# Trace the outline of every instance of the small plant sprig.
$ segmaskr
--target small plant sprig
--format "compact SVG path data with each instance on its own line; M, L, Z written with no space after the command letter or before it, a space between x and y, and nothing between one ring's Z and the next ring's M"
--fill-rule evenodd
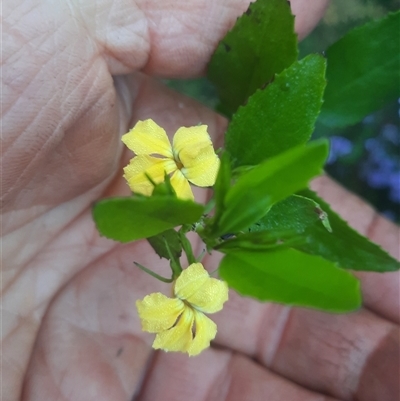
M176 132L171 144L165 131L153 120L140 121L121 139L136 155L124 169L124 176L133 193L131 197L103 199L93 207L94 220L101 235L122 242L146 239L159 256L169 260L172 273L161 276L136 261L135 265L156 279L172 284L173 298L155 292L136 302L144 331L155 333L154 348L196 355L209 346L217 331L216 324L205 315L221 310L228 297L228 287L255 299L342 313L361 307L360 282L346 269L384 272L398 270L400 264L380 248L353 230L321 199L307 187L310 180L321 173L328 153L327 140L309 141L317 119L328 125L353 123L394 95L393 89L400 70L398 58L389 50L399 22L399 12L354 30L327 50L327 59L314 53L298 61L297 40L289 4L284 0L259 0L252 4L221 42L209 64L208 77L216 85L221 102L217 109L231 119L225 135L225 146L218 158L205 125L182 127ZM201 262L205 252L224 254L218 269L221 279L211 278ZM190 184L212 188L212 196L206 205L196 202ZM386 50L389 62L383 65L367 52L371 36L375 37L371 46L379 47L379 58ZM204 252L195 255L187 235L194 232L204 244ZM382 82L378 95L372 93L369 104L365 92L376 82ZM327 103L323 104L327 63L328 84L326 90ZM350 94L353 100L342 107L342 97ZM354 47L359 57L346 58ZM182 252L189 267L181 268ZM338 67L341 54L347 65ZM356 96L364 100L360 108ZM344 67L346 74L339 73Z

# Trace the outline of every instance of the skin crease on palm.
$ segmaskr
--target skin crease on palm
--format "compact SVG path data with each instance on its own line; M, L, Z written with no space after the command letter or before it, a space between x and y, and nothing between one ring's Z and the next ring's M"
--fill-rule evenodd
M7 401L174 400L227 400L312 401L321 400L396 401L399 395L399 274L361 273L365 308L349 315L332 315L310 310L260 303L231 294L222 312L212 316L218 325L218 335L211 348L193 359L181 354L154 352L151 348L153 335L141 332L134 301L152 292L161 291L168 295L171 287L153 279L133 266L134 260L166 275L167 266L153 255L145 241L122 245L99 237L92 222L90 209L93 201L105 196L130 194L122 175L122 168L133 154L123 149L120 137L139 119L152 118L172 135L178 127L206 123L217 146L221 144L226 120L197 103L167 89L148 76L193 77L202 74L218 41L247 7L249 0L131 0L67 1L63 2L15 0L3 3L2 116L2 226L3 256L2 279L2 366L1 399ZM367 205L324 176L313 183L313 187L357 229L398 257L398 228L378 215ZM292 0L298 35L303 38L319 20L326 6L326 1ZM218 261L216 255L205 259L206 269L215 270ZM206 191L197 191L198 200L205 199Z

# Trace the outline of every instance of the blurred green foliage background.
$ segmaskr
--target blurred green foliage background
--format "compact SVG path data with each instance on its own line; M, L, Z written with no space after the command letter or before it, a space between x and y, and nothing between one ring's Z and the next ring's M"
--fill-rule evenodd
M365 118L361 123L342 129L333 129L325 127L321 124L317 124L313 138L329 137L331 142L331 152L325 170L334 178L348 188L361 196L389 218L400 224L400 159L399 100L387 105L381 110ZM329 46L351 29L373 19L382 17L388 13L400 9L400 4L399 0L333 0L322 21L306 39L300 43L300 59L308 54L317 52L322 53ZM212 84L203 78L192 80L166 80L167 85L182 93L195 98L211 108L215 107L218 102L216 93ZM400 52L400 36L392 38L398 42ZM365 96L374 96L372 92Z

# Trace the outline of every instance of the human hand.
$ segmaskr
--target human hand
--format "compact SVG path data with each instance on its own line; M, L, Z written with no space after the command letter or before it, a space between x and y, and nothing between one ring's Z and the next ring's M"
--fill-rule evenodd
M245 0L187 1L141 1L65 2L15 1L4 4L3 83L3 220L2 325L2 395L4 400L130 400L195 400L200 399L255 400L319 400L326 394L342 400L395 400L398 393L398 274L362 274L366 308L354 314L338 316L313 311L260 303L232 294L223 311L213 317L219 330L214 346L197 357L189 359L186 355L155 353L151 348L152 336L141 331L134 303L148 293L158 291L169 293L168 285L157 282L132 266L134 260L148 266L162 268L145 242L122 245L99 237L91 218L91 204L102 196L130 194L122 176L122 168L132 155L123 151L120 136L139 119L152 118L172 134L179 126L206 123L216 143L220 140L227 121L193 101L173 92L136 71L168 77L190 77L202 72L218 41L249 4ZM378 216L361 202L323 178L315 183L321 194L360 230L394 253L397 249L398 229ZM298 14L297 29L302 37L319 18L326 2L291 1ZM204 264L212 271L216 266L216 260L208 257Z

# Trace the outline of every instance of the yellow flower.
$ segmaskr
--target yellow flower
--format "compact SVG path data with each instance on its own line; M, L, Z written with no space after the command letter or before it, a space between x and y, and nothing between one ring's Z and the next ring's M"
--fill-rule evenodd
M124 169L124 176L133 192L150 196L154 187L145 175L149 175L156 184L164 181L165 174L171 175L171 183L178 197L184 199L193 199L193 194L188 181L197 186L206 187L214 185L220 162L214 151L212 143L207 131L207 125L179 128L174 137L172 147L164 129L158 126L153 120L149 119L144 121L140 121L126 134L122 136L122 140L127 147L137 154Z
M194 263L182 272L175 282L174 291L175 298L169 298L160 293L154 293L147 296L142 300L138 300L136 304L141 321L143 330L152 333L157 333L153 346L154 349L162 349L166 351L173 351L186 352L191 356L198 354L210 345L210 341L216 337L217 327L215 323L203 314L206 313L214 313L222 309L224 303L228 298L228 287L226 283L220 280L211 278L201 263Z

